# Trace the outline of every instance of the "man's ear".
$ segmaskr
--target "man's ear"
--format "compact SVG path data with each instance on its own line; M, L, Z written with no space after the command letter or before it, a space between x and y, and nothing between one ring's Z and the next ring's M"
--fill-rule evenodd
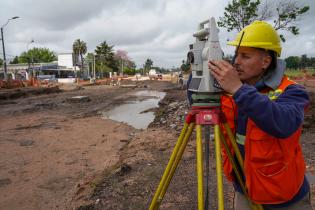
M272 61L272 57L269 55L265 55L262 61L262 65L263 69L267 69L270 65Z

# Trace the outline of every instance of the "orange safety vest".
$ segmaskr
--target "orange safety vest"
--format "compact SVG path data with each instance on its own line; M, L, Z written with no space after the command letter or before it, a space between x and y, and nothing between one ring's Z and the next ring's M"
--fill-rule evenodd
M247 124L246 131L245 144L244 173L246 180L246 187L249 197L255 202L259 204L278 204L286 202L293 198L299 190L304 181L305 169L305 164L301 148L299 141L301 133L301 127L294 133L290 137L282 139L277 138L263 131L249 118ZM233 132L235 132L235 127L234 123L237 111L236 105L232 97L225 95L221 97L222 106L222 110L226 117L227 121ZM296 83L285 77L282 80L280 85L277 90L268 92L269 97L272 101L289 86ZM232 170L232 166L228 158L224 148L222 150L224 172L226 176L230 181L234 181ZM232 153L234 156L234 150L230 147ZM223 133L225 133L222 124L221 126ZM224 138L228 139L226 133Z

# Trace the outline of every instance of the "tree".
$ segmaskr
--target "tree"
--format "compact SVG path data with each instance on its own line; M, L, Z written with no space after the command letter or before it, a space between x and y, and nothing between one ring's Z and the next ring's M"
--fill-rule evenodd
M301 56L300 63L300 67L304 69L305 68L309 66L309 59L306 54L304 54Z
M124 61L126 61L130 60L129 55L128 57L128 52L127 51L118 49L116 52L115 57L116 58L120 59Z
M13 57L15 58L9 63L12 64L18 64L19 62L19 57L17 56Z
M127 67L131 69L136 69L136 65L134 61L130 60L129 60L127 64Z
M128 62L131 59L128 56L128 52L123 50L118 49L114 56L118 63L120 64L121 68L120 68L123 73L124 71L124 67L126 67ZM129 70L128 72L130 72Z
M118 49L115 54L115 58L118 62L121 67L122 70L123 68L123 72L124 74L133 75L135 74L136 65L134 61L132 61L128 55L128 53L127 51Z
M136 65L134 61L128 60L125 64L124 68L123 69L123 73L126 74L131 75L135 75L136 71Z
M227 31L231 31L235 29L240 32L245 26L249 24L256 19L257 19L258 15L256 13L257 9L260 4L260 0L253 1L249 0L232 0L232 3L228 3L227 7L225 7L224 17L220 17L218 22L218 26L221 27L227 28Z
M304 69L307 68L314 68L315 66L315 57L310 57L310 58L305 54L304 54L299 57L297 56L289 56L289 57L285 59L286 63L286 66L289 68L297 69L300 68Z
M96 61L97 65L96 66L98 71L102 73L105 72L116 71L117 73L118 68L118 64L116 60L114 58L113 46L114 45L110 46L105 41L100 44L100 45L96 47L95 51L96 55Z
M228 32L229 31L237 30L238 32L255 20L270 20L274 23L273 27L277 30L283 30L288 31L295 35L299 35L299 29L296 25L296 23L299 19L300 16L308 11L310 7L306 6L299 7L295 1L289 1L283 0L279 1L277 5L272 5L272 3L265 1L265 3L261 4L260 0L232 0L225 8L224 16L219 18L218 25L220 27L226 28ZM280 37L283 42L285 42L284 36L280 33Z
M149 58L147 58L144 65L144 69L146 72L150 69L151 69L153 65L153 61Z
M87 50L87 47L85 42L79 39L78 39L76 40L75 40L72 47L73 49L73 53L75 57L76 59L79 56L80 56L81 64L81 71L83 68L84 64L83 55L86 54ZM77 60L75 59L75 65L77 64Z
M47 48L33 48L25 52L24 52L19 56L18 61L20 63L26 63L30 62L35 63L45 63L55 61L57 60L57 57L53 51L51 51Z
M162 67L163 68L157 67L157 70L162 73L168 73L171 71L167 69L166 69Z
M295 69L299 68L300 62L300 60L298 56L289 56L289 57L285 59L287 68L290 68Z
M2 67L3 63L3 61L0 57L0 67Z

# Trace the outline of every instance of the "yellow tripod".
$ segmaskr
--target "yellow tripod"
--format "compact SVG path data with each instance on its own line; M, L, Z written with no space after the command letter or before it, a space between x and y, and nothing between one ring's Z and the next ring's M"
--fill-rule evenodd
M243 159L241 155L232 132L226 121L225 117L217 102L215 106L193 106L186 117L184 125L163 175L156 191L150 205L149 210L158 210L161 203L172 178L185 150L188 141L195 127L196 130L196 142L197 164L198 206L198 210L208 209L208 202L204 203L203 174L202 129L202 125L210 126L214 126L214 132L215 152L216 162L218 209L220 210L224 210L223 182L222 173L221 148L221 141L231 162L237 179L246 197L248 197L244 182L236 164L233 156L223 135L220 128L220 124L223 124L231 144L242 171L243 169ZM249 204L252 210L263 210L263 206L254 203L248 199Z

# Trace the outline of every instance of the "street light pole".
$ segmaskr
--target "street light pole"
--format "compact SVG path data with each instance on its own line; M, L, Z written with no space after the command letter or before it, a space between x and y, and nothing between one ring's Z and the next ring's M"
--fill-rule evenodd
M93 53L93 78L96 79L95 70L95 56Z
M3 29L1 26L1 34L2 42L3 56L3 60L4 74L4 79L6 82L7 78L7 70L6 57L5 53L4 38L3 33Z
M28 73L28 77L27 79L33 78L34 71L33 68L31 72L31 68L30 66L31 60L29 56L29 45L33 43L34 43L34 39L32 39L27 45L27 52L26 50L28 65L28 70L27 75ZM33 56L31 53L31 55L33 61ZM33 67L34 69L34 64Z
M4 75L4 79L6 82L8 78L7 75L7 65L6 60L5 49L4 40L3 29L9 22L11 20L19 18L20 17L16 16L14 17L13 17L7 20L7 21L1 28L1 37L2 43L3 55L3 59Z

